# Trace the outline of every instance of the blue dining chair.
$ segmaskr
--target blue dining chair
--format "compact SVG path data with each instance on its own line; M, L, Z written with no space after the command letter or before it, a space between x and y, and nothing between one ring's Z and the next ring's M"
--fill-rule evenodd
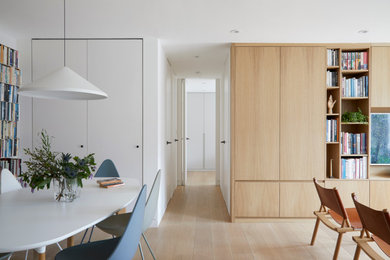
M145 214L144 218L142 236L145 241L152 256L154 260L156 259L149 243L145 235L146 230L150 227L156 214L157 209L160 186L161 170L159 170L156 176L151 190L147 201L145 207ZM131 212L123 214L114 215L96 224L97 227L105 232L117 237L121 236L124 232L128 221L132 214ZM143 253L140 252L142 257ZM141 246L139 250L142 250Z
M112 160L108 159L105 159L99 167L94 177L119 177L119 174ZM88 241L89 243L91 240L94 229L94 225L91 229L90 235ZM81 241L80 244L82 244L89 229L86 229L83 236Z
M55 258L57 260L83 260L90 259L97 260L102 259L117 260L132 259L137 251L137 247L141 247L139 242L142 232L142 228L145 210L146 192L146 185L144 185L141 190L134 207L133 213L127 224L125 231L121 237L87 243L67 248L58 253Z

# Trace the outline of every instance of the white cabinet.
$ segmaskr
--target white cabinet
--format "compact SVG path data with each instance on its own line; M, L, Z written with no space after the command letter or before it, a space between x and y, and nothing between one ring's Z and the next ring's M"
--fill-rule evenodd
M50 136L54 137L52 143L52 147L54 151L63 152L68 152L74 155L82 156L87 154L87 101L60 100L40 99L33 98L32 122L33 120L33 146L38 145L40 140L38 135L44 128ZM64 40L34 40L32 44L33 49L32 53L33 69L33 80L36 80L49 74L63 67L64 63ZM78 40L76 41L67 41L66 46L67 50L66 55L66 65L82 76L87 77L87 63L86 59L87 51L87 44L86 40Z
M95 153L98 163L102 162L105 158L110 158L114 161L121 176L138 178L142 181L142 40L88 40L88 80L107 93L109 98L104 100L88 101L88 150Z
M187 114L186 118L187 130L187 136L189 139L187 143L187 167L189 171L204 170L215 170L216 167L215 162L215 126L216 122L215 115L216 101L214 92L205 93L193 92L187 92Z
M34 146L38 144L37 134L44 128L53 138L53 150L61 152L69 152L73 154L82 156L94 152L98 167L104 159L109 158L113 160L121 176L137 178L142 183L142 70L143 66L142 55L142 40L66 40L66 65L93 83L108 94L109 98L104 100L87 101L33 99L33 132ZM33 40L32 52L33 68L33 79L37 79L63 66L64 49L62 40Z

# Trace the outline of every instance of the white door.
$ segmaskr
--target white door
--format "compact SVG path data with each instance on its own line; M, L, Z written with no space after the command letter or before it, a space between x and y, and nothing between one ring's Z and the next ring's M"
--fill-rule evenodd
M215 99L215 92L210 93L196 92L187 92L187 112L186 116L187 126L187 136L189 139L187 143L187 167L189 171L206 170L215 170L215 108L216 104Z
M108 99L93 101L88 101L88 138L89 152L95 153L98 165L105 159L109 158L113 160L121 176L136 178L142 183L142 66L142 40L88 40L88 79L94 84L108 94Z
M187 142L187 168L189 171L194 170L199 170L204 169L204 93L187 93L187 112L186 117L187 125L186 129L187 131L187 138L189 138Z
M59 100L39 99L33 98L33 146L35 147L40 144L38 135L42 130L46 130L49 135L53 137L52 144L53 150L59 152L68 152L73 155L84 156L87 152L87 101ZM32 40L32 62L33 80L36 80L64 66L64 40ZM87 77L87 62L86 58L87 52L87 44L86 40L74 40L66 42L66 65L85 78Z

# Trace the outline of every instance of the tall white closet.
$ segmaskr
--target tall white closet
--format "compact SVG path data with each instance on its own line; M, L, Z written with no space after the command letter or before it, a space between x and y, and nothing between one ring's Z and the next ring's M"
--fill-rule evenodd
M215 92L188 92L186 106L187 104L186 126L187 124L186 130L188 139L187 144L187 171L211 170L215 170L216 165L215 152L215 129L216 121L215 117L216 113L215 109L216 107Z
M143 66L142 55L142 40L123 39L119 40L94 40L76 39L66 41L66 65L93 83L108 94L109 98L104 100L90 101L78 101L33 99L32 112L33 120L33 146L37 145L39 140L37 134L44 128L53 138L53 150L61 152L69 152L73 154L82 156L94 152L98 167L103 160L108 158L113 160L121 176L135 178L142 182L142 70ZM37 79L63 66L64 56L64 40L32 40L32 60L33 80Z

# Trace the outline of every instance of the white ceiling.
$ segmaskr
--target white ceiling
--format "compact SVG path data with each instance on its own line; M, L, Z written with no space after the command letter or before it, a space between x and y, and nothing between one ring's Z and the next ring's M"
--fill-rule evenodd
M207 79L191 78L187 78L185 81L186 92L200 92L207 93L216 92L216 80L214 79Z
M195 72L199 70L202 77L219 77L228 52L228 43L233 42L390 42L390 0L384 0L294 0L166 0L66 0L67 12L67 37L156 37L161 39L169 60L178 76L199 77ZM0 30L16 38L35 37L62 37L63 21L63 0L0 0ZM369 30L367 34L356 33L363 29ZM233 29L240 30L239 34L229 33ZM200 56L197 60L196 55Z

